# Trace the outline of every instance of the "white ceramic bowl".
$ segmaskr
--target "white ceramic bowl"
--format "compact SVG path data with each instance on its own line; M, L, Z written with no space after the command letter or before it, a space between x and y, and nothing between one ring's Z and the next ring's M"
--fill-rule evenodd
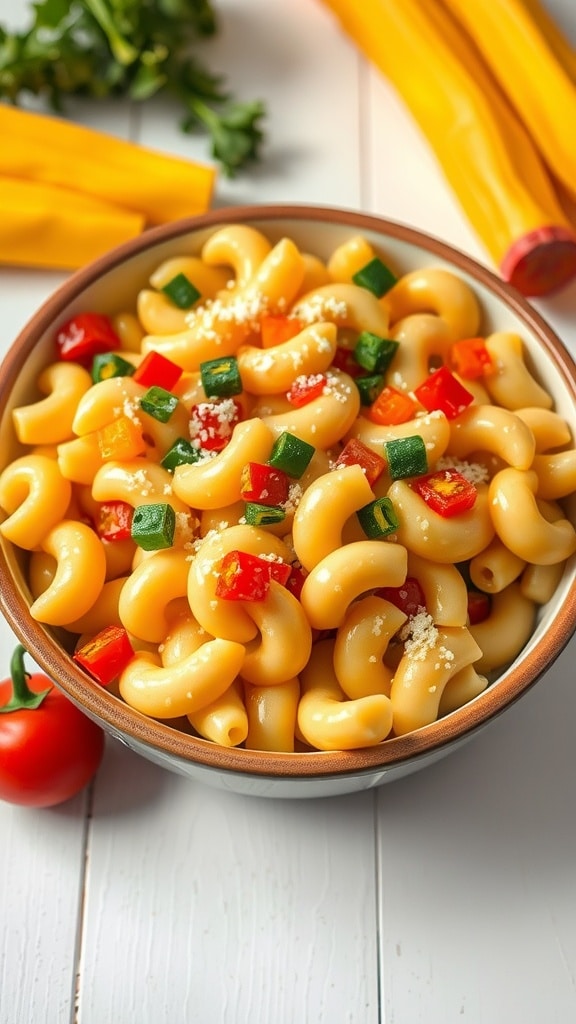
M1 609L14 631L45 672L92 718L101 724L108 733L143 756L171 770L238 793L277 797L313 797L350 793L391 781L428 765L462 745L518 699L543 675L573 634L576 622L576 586L573 559L553 598L542 610L534 634L525 648L494 684L465 706L426 727L371 748L349 752L266 753L236 748L224 748L143 716L89 678L73 661L58 632L33 621L29 613L30 598L21 555L2 539L0 554ZM523 337L535 374L554 397L556 408L576 432L576 367L555 334L521 296L486 269L445 244L398 224L355 212L315 207L276 205L223 209L147 232L138 239L115 250L69 278L36 313L13 344L0 370L0 405L3 467L17 453L11 425L11 408L31 401L38 371L51 360L55 328L74 314L91 308L110 313L126 306L126 296L134 296L157 265L168 256L196 251L217 227L234 222L249 224L263 231L273 241L287 234L303 249L325 257L349 236L361 233L402 272L430 265L455 269L473 288L482 305L485 332L497 329L516 331Z

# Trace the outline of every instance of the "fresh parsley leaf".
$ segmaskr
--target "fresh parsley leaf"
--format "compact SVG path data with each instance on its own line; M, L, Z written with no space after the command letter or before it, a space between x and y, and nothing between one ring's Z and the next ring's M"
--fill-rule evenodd
M69 12L70 5L69 0L43 0L43 2L34 3L32 6L36 12L35 21L35 26L38 28L42 27L57 28L61 22L65 20Z
M217 32L217 20L210 0L38 0L31 4L32 22L25 31L12 34L0 25L0 97L16 103L28 94L43 97L54 110L63 113L65 96L104 97L123 95L141 103L156 94L164 93L173 97L183 109L182 127L184 131L204 130L209 135L212 154L227 175L232 176L250 161L258 158L263 135L260 124L265 116L265 105L258 100L240 104L225 90L223 76L208 71L196 58L192 50L201 39Z

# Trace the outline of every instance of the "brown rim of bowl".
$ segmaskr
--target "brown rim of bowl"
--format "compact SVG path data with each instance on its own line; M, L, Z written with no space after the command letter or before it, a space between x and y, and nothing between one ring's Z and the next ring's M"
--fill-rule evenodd
M374 747L354 751L277 753L223 747L180 731L136 712L83 673L43 626L30 618L26 598L12 583L12 577L3 545L0 554L0 607L16 635L41 667L73 701L114 733L136 741L161 754L222 771L269 777L307 778L364 772L421 758L470 735L510 706L542 676L567 644L576 629L576 583L573 583L541 641L517 666L513 666L498 683L466 705L430 725L405 736L392 738ZM0 396L0 417L4 412L8 395L31 350L63 308L100 277L142 251L194 231L224 223L245 223L278 220L336 222L355 230L373 231L421 248L455 265L506 304L538 339L551 356L576 402L576 364L551 328L523 296L475 260L438 239L394 221L351 210L309 205L266 204L223 208L152 229L108 253L70 276L41 306L20 333L3 361L1 373L4 384Z

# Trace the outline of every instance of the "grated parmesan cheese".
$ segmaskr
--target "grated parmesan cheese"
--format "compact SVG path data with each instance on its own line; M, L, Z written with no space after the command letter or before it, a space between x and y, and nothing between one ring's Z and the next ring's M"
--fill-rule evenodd
M347 316L348 308L346 303L331 296L315 295L308 300L297 304L293 311L294 315L304 324L307 325L328 320L344 320Z
M192 549L194 541L194 530L197 525L197 520L192 515L185 512L176 512L175 517L175 541L181 546L188 550Z
M137 416L136 409L140 408L139 403L129 397L126 397L123 403L122 410L123 414L137 426L141 426L142 420Z
M231 436L237 417L237 409L233 398L226 398L216 402L201 402L193 408L189 424L189 433L193 445L201 449L205 447L206 443L215 438L227 439ZM214 416L215 424L204 422L207 416ZM210 451L206 454L210 456L217 453Z
M279 555L273 552L267 553L259 553L258 556L261 559L268 562L276 562L280 564L284 564L284 559Z
M423 608L406 622L399 633L399 638L404 644L405 654L410 658L417 661L423 661L431 650L435 649L439 638L438 630L434 625L432 616Z
M376 636L380 636L382 632L382 627L385 621L384 617L377 614L374 618L372 629L372 634Z
M297 482L290 482L288 496L282 506L287 514L295 512L299 504L302 497L303 491L302 485Z
M473 484L476 485L488 482L489 478L489 474L487 468L483 465L479 463L471 463L465 460L461 460L454 457L445 455L438 460L435 466L435 470L440 471L444 469L453 469L460 473L466 479Z
M229 337L232 332L226 329L227 325L242 325L246 327L246 332L258 330L262 314L266 312L268 302L266 296L259 292L248 295L234 295L225 301L220 298L209 300L190 311L185 318L188 326L196 332L199 337L220 344L223 337Z

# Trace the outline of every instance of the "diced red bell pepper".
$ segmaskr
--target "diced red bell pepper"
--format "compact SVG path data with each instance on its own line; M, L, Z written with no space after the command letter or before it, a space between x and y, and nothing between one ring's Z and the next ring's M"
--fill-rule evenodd
M474 484L456 469L446 468L418 478L413 481L412 486L428 506L435 512L448 519L471 509L475 503L477 496L477 490Z
M292 565L290 575L286 583L286 588L299 600L307 574L306 571L299 565Z
M336 349L332 362L333 367L340 370L345 373L354 378L364 374L365 372L364 368L358 364L355 358L353 349L349 349L340 344Z
M263 314L260 321L261 335L261 344L263 348L268 348L277 346L283 344L298 335L303 330L303 323L296 317L290 316L283 314Z
M299 408L311 402L322 394L327 383L327 379L325 375L321 373L306 375L300 375L295 378L286 394L287 399L294 408Z
M425 608L425 596L421 586L417 578L413 577L407 577L404 583L398 587L386 587L378 588L375 592L376 596L379 596L393 604L397 607L409 617L415 616Z
M289 563L272 560L268 562L271 580L279 583L285 587L291 576L292 571L292 567ZM265 559L261 559L262 561L266 561Z
M374 484L386 469L386 461L359 439L351 438L346 444L336 460L335 468L357 464L362 468L370 485Z
M406 393L398 390L391 386L386 385L366 411L367 417L373 422L380 425L397 425L407 422L415 417L418 411L418 404Z
M172 390L182 375L183 369L171 360L160 353L151 350L144 358L134 372L133 379L146 388L153 386L161 387L168 391Z
M287 474L283 471L261 463L249 462L243 468L241 476L241 494L243 499L250 502L256 502L264 505L277 506L284 504L288 500L289 486L289 480Z
M121 500L114 500L100 504L95 525L96 531L101 538L110 542L125 540L131 538L131 530L134 511L132 506Z
M217 597L227 600L259 601L264 599L269 589L271 578L270 563L263 559L244 551L234 550L227 553L222 560L215 591Z
M450 420L461 414L474 399L474 395L464 387L451 372L447 366L442 366L431 374L424 382L414 389L414 397L430 412L438 410L444 413Z
M468 590L468 617L470 625L475 625L485 620L489 617L491 609L491 599L489 595L480 591L472 590Z
M453 369L462 378L472 380L489 375L494 372L494 365L490 354L487 348L484 338L479 337L458 340L452 344L450 351L450 358Z
M109 318L102 314L89 312L76 315L65 323L57 332L55 340L59 358L64 361L73 361L89 366L94 356L98 354L121 348L121 342L113 327Z
M105 687L117 678L133 657L134 651L127 633L122 626L110 625L95 636L75 652L73 658L82 667L98 682Z
M242 418L242 408L239 403L232 398L226 398L221 400L202 402L192 406L189 427L191 440L204 450L218 452L224 449L230 440L234 428Z

